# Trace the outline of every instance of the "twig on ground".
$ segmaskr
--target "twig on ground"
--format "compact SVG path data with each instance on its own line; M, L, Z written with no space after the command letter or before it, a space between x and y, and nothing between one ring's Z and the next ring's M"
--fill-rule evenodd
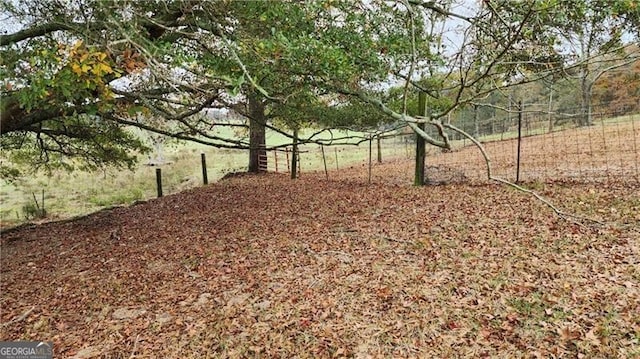
M32 307L19 316L7 322L2 324L2 327L5 327L10 325L11 324L22 321L28 317L31 312L35 309L35 306Z
M141 335L137 334L135 339L133 347L131 353L129 357L129 359L132 359L134 356L137 349L137 345L139 340L139 336Z

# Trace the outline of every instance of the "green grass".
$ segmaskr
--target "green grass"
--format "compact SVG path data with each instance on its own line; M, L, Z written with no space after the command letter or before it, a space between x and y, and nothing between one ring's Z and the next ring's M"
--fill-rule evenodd
M637 120L637 115L626 115L617 117L605 118L605 119L595 116L593 119L594 126L610 125L619 124L623 124ZM549 133L548 122L546 121L537 121L530 125L534 127L527 130L524 125L521 131L523 137L541 135ZM482 142L491 142L518 138L518 133L517 128L515 130L507 131L500 133L496 133L488 135L479 136L478 139ZM576 124L570 121L569 122L554 126L552 132L559 132L570 129L576 128ZM455 141L459 144L464 141Z

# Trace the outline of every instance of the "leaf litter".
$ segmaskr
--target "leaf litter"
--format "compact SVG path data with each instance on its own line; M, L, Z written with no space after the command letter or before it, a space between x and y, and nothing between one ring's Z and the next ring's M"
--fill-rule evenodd
M52 340L59 357L164 357L168 358L307 357L578 357L601 358L640 356L640 256L637 226L640 222L640 194L634 184L537 183L538 191L569 211L622 226L582 227L554 216L541 202L506 187L480 183L411 187L407 175L408 162L398 161L374 167L373 183L368 185L362 167L333 173L329 182L320 174L306 173L295 182L277 174L238 177L134 206L99 212L75 221L44 224L8 232L2 236L0 337L4 340Z

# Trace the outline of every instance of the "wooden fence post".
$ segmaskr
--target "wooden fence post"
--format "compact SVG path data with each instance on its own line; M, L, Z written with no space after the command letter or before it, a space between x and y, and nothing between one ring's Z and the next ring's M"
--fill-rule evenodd
M274 156L275 168L275 172L278 173L278 159L277 155L278 151L276 150L274 150Z
M324 147L325 146L321 145L322 158L323 158L324 167L326 179L328 180L328 173L326 159L325 154Z
M288 147L285 147L285 152L287 167L287 172L289 172L291 171L290 166L289 160L290 162L289 156L289 152Z
M204 185L207 185L208 183L208 177L206 163L206 157L205 153L201 153L201 161L202 169L203 181Z
M157 193L157 197L161 197L163 196L162 185L162 179L161 170L160 168L156 168L156 175Z
M368 182L370 185L371 181L372 163L372 147L373 137L370 137L369 142L369 157L368 176Z
M291 162L291 179L296 179L299 175L299 158L298 141L297 130L294 130L294 134L292 151Z

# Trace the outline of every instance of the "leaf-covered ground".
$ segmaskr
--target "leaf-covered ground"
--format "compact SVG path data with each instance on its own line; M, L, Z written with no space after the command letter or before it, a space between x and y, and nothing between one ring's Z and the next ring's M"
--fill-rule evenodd
M536 189L566 210L616 224L604 227L585 227L557 218L543 203L505 186L457 184L416 188L409 186L410 162L396 162L374 167L374 184L366 185L366 174L359 168L326 181L323 176L307 174L295 182L282 175L244 176L129 207L100 212L71 222L46 224L5 233L2 237L0 291L0 337L4 340L54 340L57 357L190 358L223 357L375 357L539 357L640 358L640 195L635 185L536 184Z

